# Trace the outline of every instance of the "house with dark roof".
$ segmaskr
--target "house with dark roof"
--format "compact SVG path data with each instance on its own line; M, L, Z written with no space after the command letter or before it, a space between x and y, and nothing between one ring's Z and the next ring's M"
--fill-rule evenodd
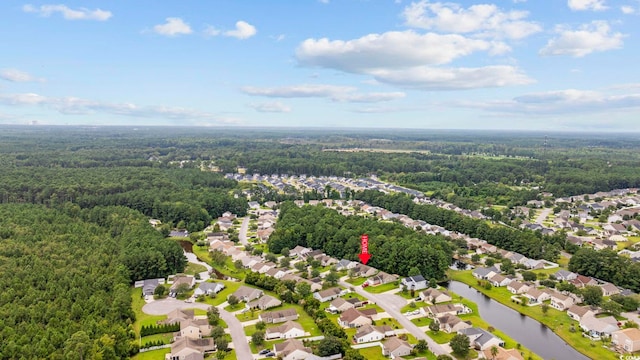
M291 309L286 309L268 312L263 312L258 315L259 320L266 323L280 323L292 320L297 320L299 316L294 308L289 308Z
M400 284L400 288L406 287L406 289L411 290L420 290L425 289L428 287L428 283L426 279L421 275L416 275L418 276L412 276L404 278L402 280Z
M468 328L458 331L458 334L462 334L467 336L469 338L471 346L478 350L482 350L489 349L494 346L503 347L505 341L483 329L479 328Z

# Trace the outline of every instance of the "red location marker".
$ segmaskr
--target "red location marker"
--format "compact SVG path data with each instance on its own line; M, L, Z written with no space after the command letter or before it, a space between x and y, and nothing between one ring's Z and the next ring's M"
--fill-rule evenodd
M371 256L368 252L368 241L369 239L367 234L363 234L362 236L361 234L361 254L359 254L359 257L362 263L366 265L369 260Z

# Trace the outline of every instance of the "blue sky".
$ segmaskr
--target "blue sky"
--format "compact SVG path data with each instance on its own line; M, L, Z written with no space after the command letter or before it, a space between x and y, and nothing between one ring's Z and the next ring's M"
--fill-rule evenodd
M0 4L0 41L3 45L0 60L0 124L240 126L351 127L462 129L497 129L581 131L640 131L640 42L640 0L504 0L500 1L304 0L241 1L213 0L157 1L137 0L38 2L3 0Z

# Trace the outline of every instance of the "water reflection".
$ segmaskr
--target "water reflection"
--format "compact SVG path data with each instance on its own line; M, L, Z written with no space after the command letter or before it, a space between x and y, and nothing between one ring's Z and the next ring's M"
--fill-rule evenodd
M492 326L504 332L517 342L528 348L545 359L573 359L580 360L589 358L583 355L568 345L559 337L544 325L512 309L493 300L485 294L479 292L470 286L456 281L452 281L447 285L448 289L457 294L476 303L481 317L485 320Z

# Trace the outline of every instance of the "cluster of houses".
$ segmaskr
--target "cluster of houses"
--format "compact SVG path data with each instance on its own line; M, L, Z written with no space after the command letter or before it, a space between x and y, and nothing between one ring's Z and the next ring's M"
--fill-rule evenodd
M158 324L171 324L180 323L180 331L175 333L171 345L171 352L165 355L165 360L171 360L194 359L192 360L204 359L204 355L212 352L216 350L216 346L213 338L208 337L211 333L212 328L206 317L196 317L193 310L187 310L175 309L167 315L167 319L159 321Z
M546 288L539 288L533 283L522 282L511 276L502 276L498 268L494 266L487 268L477 268L471 273L478 279L489 281L493 286L504 287L514 295L513 299L519 301L523 298L527 299L526 303L530 306L536 306L548 301L549 306L557 310L566 312L569 317L577 321L582 331L592 339L599 339L605 337L612 337L622 331L625 336L638 336L638 342L634 351L640 350L640 329L631 329L620 330L618 321L612 316L601 317L597 316L602 312L599 308L578 305L583 302L581 297L569 292L561 292ZM558 280L573 284L578 288L582 288L586 286L599 286L604 296L609 296L622 293L620 289L610 283L598 281L595 279L564 270L560 270L553 275Z
M142 288L142 296L148 299L154 296L157 287L161 285L171 285L168 293L170 297L176 297L179 288L184 284L187 289L190 290L197 286L194 291L194 296L217 294L225 288L224 284L219 282L218 283L206 281L197 281L194 276L180 274L182 275L170 275L166 281L164 278L150 279L141 280L134 283L134 288Z

